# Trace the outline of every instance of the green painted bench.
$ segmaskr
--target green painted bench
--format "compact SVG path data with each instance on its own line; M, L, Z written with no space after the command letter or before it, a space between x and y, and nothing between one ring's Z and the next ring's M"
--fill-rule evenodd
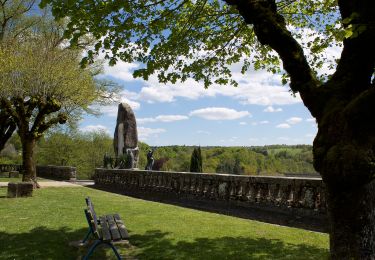
M87 207L84 211L89 226L89 230L86 236L82 241L83 244L92 236L95 240L93 244L86 255L83 259L88 259L94 251L96 247L102 244L108 245L113 250L118 260L122 259L116 248L113 243L114 242L124 241L129 239L129 235L127 230L123 222L118 214L105 215L98 217L95 212L93 203L89 197L87 197L86 200Z

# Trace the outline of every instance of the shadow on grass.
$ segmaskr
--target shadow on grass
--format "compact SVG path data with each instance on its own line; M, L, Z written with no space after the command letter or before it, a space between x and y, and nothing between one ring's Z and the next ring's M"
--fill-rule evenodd
M4 232L0 232L0 259L33 259L37 260L46 259L62 259L66 260L75 259L81 259L88 251L90 245L78 248L69 245L70 242L79 240L83 238L87 231L87 229L72 230L66 227L56 230L51 230L44 227L38 227L27 233L10 234ZM115 259L114 254L104 245L95 250L94 255L89 259Z
M135 235L131 237L131 243L138 248L138 252L134 255L138 259L328 259L328 250L306 245L296 245L286 244L280 240L263 238L257 239L242 237L221 237L216 239L198 238L192 241L180 241L176 243L167 238L168 233L164 233L158 230L147 231L145 235Z
M175 242L168 237L168 233L163 232L159 230L151 230L142 235L138 234L131 235L130 242L132 246L128 246L118 245L120 252L124 257L124 259L222 259L328 259L328 250L306 245L294 245L288 244L276 239L265 239L267 238L254 239L243 237L223 237L215 239L202 238L198 238L192 241L183 241ZM87 253L89 247L83 247L78 249L69 245L69 242L81 239L86 234L87 229L71 230L65 227L57 230L51 230L44 227L38 227L27 233L11 234L0 232L0 259L79 259ZM91 259L115 259L114 254L104 246L97 249Z
M290 212L288 213L275 210L269 210L259 207L246 207L226 202L228 201L210 200L200 199L192 196L188 197L171 193L148 192L134 189L126 190L114 187L108 186L91 185L85 187L123 195L150 201L174 205L182 207L231 216L268 223L320 232L328 232L328 228L326 216L324 215L317 217L306 216L302 217Z

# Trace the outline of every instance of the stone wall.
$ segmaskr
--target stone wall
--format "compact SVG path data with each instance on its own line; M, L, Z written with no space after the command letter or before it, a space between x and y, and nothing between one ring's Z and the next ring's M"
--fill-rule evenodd
M67 166L57 166L51 165L43 166L37 165L36 168L37 173L37 177L39 177L56 180L76 180L76 169L75 167ZM22 165L4 164L0 164L0 172L5 172L18 171L22 174Z
M276 177L268 176L246 176L218 174L175 172L146 171L138 170L118 170L96 169L94 176L95 184L99 186L127 191L141 191L147 193L165 193L181 197L201 200L218 201L253 208L264 209L273 212L281 212L291 214L294 216L305 216L322 218L326 218L326 206L324 188L321 178Z
M39 177L56 180L76 180L76 169L75 167L65 166L53 166L49 165L45 166L41 166L37 165L36 168L37 172L37 176Z
M10 164L0 164L0 172L4 172L19 171L22 169L22 165Z

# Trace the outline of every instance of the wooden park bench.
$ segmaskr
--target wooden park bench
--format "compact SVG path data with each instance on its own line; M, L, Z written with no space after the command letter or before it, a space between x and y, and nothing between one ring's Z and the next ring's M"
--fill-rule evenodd
M122 259L113 243L123 241L129 239L129 235L127 230L123 222L118 214L106 215L97 217L96 213L94 209L94 205L89 197L86 198L87 209L84 210L87 221L89 226L89 230L82 242L84 244L88 240L90 236L93 236L95 240L93 244L86 255L83 259L88 259L95 249L97 247L102 244L105 244L112 248L118 260Z

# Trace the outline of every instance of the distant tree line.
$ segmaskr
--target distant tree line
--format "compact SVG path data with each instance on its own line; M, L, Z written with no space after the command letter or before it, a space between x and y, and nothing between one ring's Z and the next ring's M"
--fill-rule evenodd
M282 145L251 147L205 147L179 146L159 146L154 153L155 162L153 170L194 172L219 173L245 175L272 175L286 173L315 173L312 164L312 146L306 145L296 145L292 146ZM82 179L90 178L96 167L102 167L105 154L114 157L112 137L104 132L90 132L86 133L75 131L64 133L60 131L49 132L45 137L40 139L36 146L36 154L37 164L46 165L67 165L77 167L78 177ZM0 163L21 163L21 144L18 136L14 135L8 142L0 154ZM139 168L143 170L147 162L146 156L147 152L152 147L140 141L139 145L140 149Z

